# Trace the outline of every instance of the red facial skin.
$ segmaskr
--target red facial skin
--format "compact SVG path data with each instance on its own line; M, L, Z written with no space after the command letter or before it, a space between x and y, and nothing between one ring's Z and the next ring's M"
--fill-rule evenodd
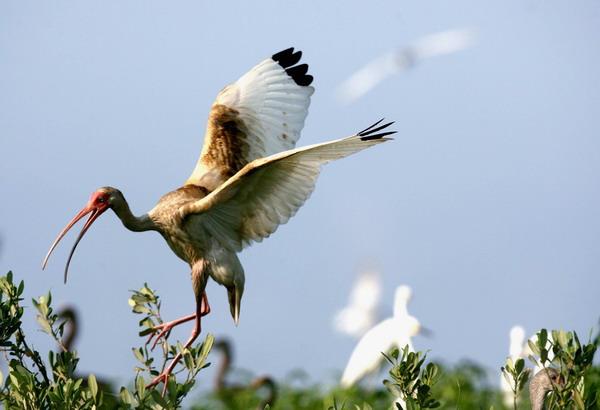
M50 255L58 243L62 238L70 229L73 225L89 213L91 213L75 242L75 243L69 255L65 269L64 280L66 284L68 269L71 259L78 244L81 239L92 224L103 212L110 208L110 195L102 190L93 192L87 204L63 230L56 239L49 251L42 265L42 269L44 269Z

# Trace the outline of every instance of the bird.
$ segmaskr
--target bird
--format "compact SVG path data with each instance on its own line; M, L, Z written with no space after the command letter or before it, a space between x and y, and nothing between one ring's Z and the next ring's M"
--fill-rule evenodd
M357 278L352 288L349 299L348 305L342 309L335 315L333 323L336 330L344 334L358 338L362 337L376 323L377 317L378 304L381 293L381 281L379 271L372 269L364 269L358 272Z
M555 385L562 386L563 384L562 378L559 372L553 368L545 368L537 373L533 378L529 385L530 393L530 397L532 408L532 410L542 410L546 409L545 402L546 395L551 391L552 391Z
M419 38L411 44L402 48L396 49L371 61L352 75L340 85L336 91L337 99L348 104L364 95L389 76L409 69L422 60L440 55L453 53L471 46L474 42L474 34L472 29L464 27L435 33Z
M74 343L77 338L79 334L79 323L78 314L75 308L71 306L64 306L58 313L58 318L64 319L65 325L67 330L59 345L61 351L72 351Z
M43 270L53 250L70 228L84 216L89 215L69 254L64 273L66 283L68 269L76 247L93 222L108 209L112 209L126 228L132 231L157 231L162 235L173 252L189 265L196 306L193 314L156 326L148 341L168 336L172 327L194 320L194 327L184 347L189 347L201 332L201 317L211 312L205 290L209 277L226 288L233 322L238 324L246 274L236 253L255 242L260 242L292 217L311 195L323 165L389 140L388 136L395 133L388 128L393 122L382 124L382 120L351 136L333 141L295 148L307 114L313 90L307 64L298 64L303 54L292 47L268 57L220 92L210 110L200 157L192 173L182 186L164 195L153 209L140 216L134 216L122 192L112 187L103 187L93 192L85 206L62 231L51 246L42 265ZM146 386L151 388L162 382L164 396L168 377L181 357L178 353L167 368Z
M529 356L530 352L529 348L526 342L526 333L524 327L517 325L512 327L509 333L509 357L514 361L519 358L525 359ZM504 403L507 408L513 406L514 394L512 387L508 382L505 377L501 377L501 389Z
M61 342L59 339L59 352L70 352L77 357L77 353L74 349L75 343L79 335L80 329L80 324L79 315L75 307L67 305L61 308L58 312L58 318L64 319L63 326L65 332ZM104 397L109 404L109 408L112 404L114 395L112 385L110 381L102 377L96 375L95 377L97 385L100 391L105 393ZM87 387L88 383L88 379L78 372L73 369L72 378L75 380L82 379L82 385Z
M225 377L230 369L233 358L232 345L230 341L226 339L221 339L215 343L214 347L222 352L222 360L220 365L217 370L217 374L215 378L215 391L221 396L225 397L233 395L245 390L258 390L264 387L267 393L261 402L257 405L257 409L263 409L268 405L273 407L277 397L277 386L275 381L270 377L265 375L255 378L247 386L239 385L230 385L225 381Z
M407 345L410 351L414 351L411 338L419 333L421 329L419 321L408 313L407 306L412 294L411 288L404 285L396 288L395 293L393 317L384 320L372 328L362 337L353 351L343 373L340 384L345 388L349 388L365 376L378 370L385 359L382 353L388 354L393 347L403 348Z

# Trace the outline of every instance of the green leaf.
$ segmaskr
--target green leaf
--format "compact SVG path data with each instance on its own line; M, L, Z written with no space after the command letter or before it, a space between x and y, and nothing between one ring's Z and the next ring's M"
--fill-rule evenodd
M535 344L532 340L528 340L528 345L531 350L533 354L539 356L539 350L536 343Z
M520 374L523 370L525 363L523 359L522 358L518 358L515 363L515 368L516 372Z
M510 371L512 371L514 368L514 364L512 360L512 358L508 357L506 360L507 365L507 369Z
M169 408L169 404L162 396L158 390L154 389L153 389L151 393L152 399L159 405L166 409Z
M511 375L505 371L504 370L502 374L507 382L511 387L514 386L514 381Z
M182 356L184 360L184 364L187 369L191 371L193 371L194 367L194 362L191 354L189 350L185 349L182 353Z
M142 305L137 304L133 306L132 309L134 313L144 313L149 314L151 313L150 309L143 305Z
M146 393L146 383L144 378L140 376L136 378L136 389L139 396L141 398L145 397Z
M402 397L402 395L400 391L395 384L390 381L386 379L383 382L384 386L387 388L390 393L397 397Z
M548 351L546 348L542 348L540 352L540 360L543 365L547 360L548 362Z
M537 345L541 348L546 346L548 338L548 333L546 329L541 329L541 331L537 333L538 337Z
M132 348L133 353L137 360L144 364L146 363L146 361L141 350L143 350L140 348L139 350L135 348Z
M123 403L131 405L132 403L132 399L130 394L128 390L124 387L122 387L119 394L120 398Z
M212 334L208 334L203 344L202 345L200 352L200 356L204 357L208 357L209 354L213 346L214 342L214 335Z
M562 329L557 333L558 335L557 340L556 340L563 349L567 350L568 349L567 342L568 344L568 339L566 334Z
M580 393L577 389L574 389L572 392L575 403L578 409L585 410L585 408L586 408Z
M88 386L92 395L93 398L96 399L98 391L98 388L97 381L93 373L91 373L88 377Z
M130 298L130 302L131 301L138 304L143 304L148 303L150 302L149 298L136 294ZM131 302L130 303L131 305Z
M43 317L39 315L36 315L36 318L41 327L43 331L51 335L55 334L54 333L52 328L48 321Z

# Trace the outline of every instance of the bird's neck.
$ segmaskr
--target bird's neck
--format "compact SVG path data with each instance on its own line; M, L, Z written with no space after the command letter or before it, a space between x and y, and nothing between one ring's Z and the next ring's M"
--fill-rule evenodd
M548 391L538 386L533 386L535 387L531 387L531 396L532 410L546 410L545 399Z
M126 201L120 201L111 207L115 213L127 229L137 232L153 230L158 230L156 225L151 219L147 213L138 217L132 214L129 206Z

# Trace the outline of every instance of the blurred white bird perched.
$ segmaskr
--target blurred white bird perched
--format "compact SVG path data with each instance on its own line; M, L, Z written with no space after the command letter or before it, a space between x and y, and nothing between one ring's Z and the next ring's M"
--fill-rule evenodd
M394 50L370 62L345 81L337 90L337 96L342 102L349 103L364 95L387 77L408 69L421 60L440 55L453 53L469 47L474 43L475 36L472 30L468 28L459 28L425 36L415 41L409 46Z
M376 322L377 318L378 303L381 295L381 280L379 272L371 268L369 269L363 269L358 272L357 278L351 291L348 305L339 311L334 318L334 327L338 332L358 338L364 335L367 331L373 327Z
M394 347L404 348L407 344L412 352L413 350L411 338L420 332L421 328L419 321L408 313L407 306L410 300L412 292L408 286L401 286L396 289L395 296L393 317L384 320L368 331L358 343L351 356L341 379L341 385L346 388L352 386L369 373L377 371L385 359L381 353L387 353Z
M530 355L530 350L526 341L526 334L525 329L521 326L517 325L512 327L509 334L509 357L514 361L519 358L525 359ZM514 394L510 385L501 373L501 388L504 405L509 408L513 406L513 402Z

